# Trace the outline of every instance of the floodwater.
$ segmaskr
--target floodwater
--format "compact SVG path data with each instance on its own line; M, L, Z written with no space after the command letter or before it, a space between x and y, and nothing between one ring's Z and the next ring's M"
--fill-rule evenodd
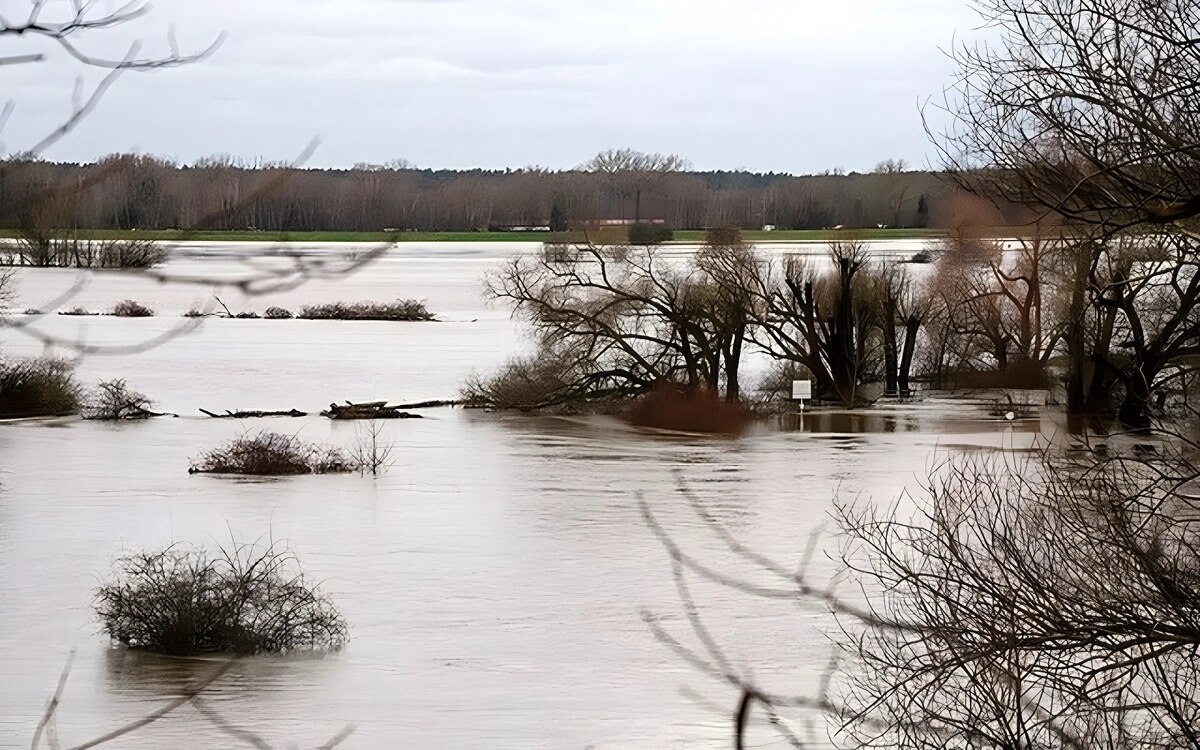
M171 333L182 310L205 304L213 284L161 284L114 273L96 275L63 305L102 309L129 297L159 309L160 317L138 320L49 316L27 319L41 334L136 351L88 355L78 365L84 381L120 376L181 417L118 425L64 420L0 424L0 747L26 747L72 648L78 653L58 711L57 734L68 747L148 714L214 666L212 661L169 659L111 649L91 616L90 597L115 555L131 547L271 538L285 540L341 607L352 628L349 646L328 656L243 660L209 690L209 706L274 746L315 747L351 723L356 731L341 747L514 748L728 748L736 693L692 667L654 637L643 616L653 614L686 645L699 649L667 553L641 512L643 502L667 535L697 559L749 581L779 583L735 554L686 500L684 487L738 540L790 568L800 559L813 531L827 525L834 501L889 502L920 477L937 451L1029 445L1042 426L991 421L968 405L933 403L861 416L809 414L728 438L639 430L609 418L535 418L436 408L384 428L396 447L396 464L383 477L338 476L249 481L187 474L188 458L247 429L269 428L344 447L354 441L356 427L315 417L236 422L203 418L196 409L317 409L335 400L451 398L470 371L492 368L524 344L504 309L488 310L480 301L480 276L520 245L402 245L348 278L318 280L268 297L249 297L224 287L217 294L234 311L317 301L422 298L441 323L215 320L142 351L135 345ZM733 667L779 693L812 694L829 659L829 618L818 611L688 578L687 593ZM238 746L234 738L188 705L119 742L131 748ZM185 247L165 269L171 275L227 280L248 270L229 255L265 248ZM19 278L19 308L46 306L81 278L71 270L25 270ZM8 330L0 339L9 354L41 352L41 338ZM826 581L838 567L823 553L812 562L812 576ZM827 731L816 722L808 729L820 745Z

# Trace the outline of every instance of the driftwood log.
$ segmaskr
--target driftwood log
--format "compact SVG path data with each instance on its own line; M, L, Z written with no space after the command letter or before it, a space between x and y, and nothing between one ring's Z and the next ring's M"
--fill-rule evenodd
M198 410L211 418L230 418L239 419L273 417L306 417L307 413L294 409L283 411L231 411L227 410L222 414L215 413L202 408Z
M421 419L421 415L413 414L402 410L401 405L389 406L386 401L369 402L356 404L348 401L344 405L330 404L329 409L322 411L320 415L333 419L352 419L361 420L384 419Z
M461 406L468 402L461 400L429 400L418 402L401 404L393 408L400 409L412 409Z

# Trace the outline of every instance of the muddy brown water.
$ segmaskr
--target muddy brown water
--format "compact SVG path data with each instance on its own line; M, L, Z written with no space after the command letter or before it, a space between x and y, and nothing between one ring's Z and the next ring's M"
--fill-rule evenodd
M347 279L321 281L269 298L246 299L225 289L221 297L233 310L341 299L424 298L443 322L423 324L218 320L144 352L82 359L82 379L122 376L181 418L117 425L57 420L0 425L0 747L26 747L71 648L79 652L59 710L57 735L69 747L148 713L214 665L211 660L168 659L110 648L91 616L90 596L114 555L130 547L260 538L284 539L342 608L353 629L347 649L322 657L274 657L243 660L209 691L210 703L228 719L279 746L316 747L350 722L357 729L343 747L514 748L728 748L735 694L687 665L650 634L643 614L659 614L670 631L694 646L667 554L644 522L638 503L644 501L674 540L707 563L749 579L770 582L727 548L678 491L681 481L739 540L785 563L798 560L814 528L827 524L833 500L889 501L921 476L934 452L969 447L1024 447L1044 431L1039 423L1000 424L968 405L932 402L862 415L807 414L730 439L636 429L613 419L517 417L447 409L427 410L425 419L386 424L386 437L396 444L396 463L387 474L252 480L187 475L188 458L246 429L271 428L338 445L353 443L355 426L316 418L237 421L202 419L196 409L316 409L338 399L417 400L452 396L470 370L491 368L525 344L504 310L487 310L479 300L479 275L520 247L407 245ZM732 662L778 692L810 692L829 659L828 617L816 611L690 580L697 607ZM106 273L92 279L69 303L99 309L129 297L159 309L163 316L142 320L48 316L36 322L44 332L100 345L144 341L180 323L174 315L205 299L209 285L158 284ZM186 707L119 742L121 747L212 748L237 744L194 709ZM166 268L174 274L233 277L246 269L229 255L247 247L191 246ZM79 279L71 271L27 270L20 275L18 308L41 306ZM6 353L37 353L41 343L9 330L0 339ZM813 575L829 577L836 566L818 555Z

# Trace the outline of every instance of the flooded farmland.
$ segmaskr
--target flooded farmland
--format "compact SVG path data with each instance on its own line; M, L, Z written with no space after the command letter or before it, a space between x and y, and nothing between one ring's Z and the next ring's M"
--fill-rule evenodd
M243 431L268 428L343 447L354 440L354 426L314 416L331 401L451 399L471 371L491 369L527 344L506 310L482 303L480 276L521 246L405 244L346 277L323 278L263 297L220 287L221 302L235 312L337 300L422 299L438 317L434 323L205 319L196 329L170 336L185 310L208 303L215 284L288 260L257 255L252 269L239 258L265 250L248 245L187 247L163 270L190 283L164 283L113 273L95 275L70 294L70 304L99 310L130 297L159 311L152 319L45 316L30 323L41 335L130 350L84 356L77 371L84 382L122 376L178 417L115 425L67 419L0 424L0 645L0 747L26 747L71 649L78 653L59 711L57 733L66 747L148 714L212 667L212 660L171 659L109 648L91 612L92 594L116 554L135 547L257 538L286 540L352 625L347 648L324 657L261 657L241 661L209 691L209 704L275 745L317 746L351 723L356 731L341 747L634 748L727 747L736 693L692 668L656 638L644 620L651 615L683 640L694 639L667 552L644 520L642 502L675 543L714 567L755 576L683 496L681 485L746 546L785 563L798 560L813 531L827 525L834 499L889 502L918 480L936 453L975 447L1026 447L1049 427L993 421L969 405L930 402L857 416L818 414L759 426L736 438L637 429L613 418L528 417L444 408L422 411L424 419L387 423L384 435L395 444L395 466L378 478L358 474L246 480L187 474L191 457ZM694 581L695 606L732 661L781 693L809 690L830 660L827 615ZM124 747L211 748L228 736L189 706L125 739ZM16 308L42 308L79 284L79 271L22 270ZM197 409L303 409L311 417L238 421L207 419ZM0 339L7 353L40 354L44 340L10 329ZM838 566L820 554L813 573L827 579ZM909 253L913 242L879 250Z

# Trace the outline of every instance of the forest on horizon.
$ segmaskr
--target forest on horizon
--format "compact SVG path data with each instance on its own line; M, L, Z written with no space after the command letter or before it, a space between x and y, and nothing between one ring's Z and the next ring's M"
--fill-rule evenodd
M11 159L0 165L0 229L187 229L289 231L469 231L545 225L558 231L578 222L610 220L662 222L672 229L723 227L798 229L845 228L944 228L962 220L965 205L976 215L982 210L946 176L938 172L904 170L901 163L883 162L875 173L799 175L737 171L696 171L658 168L606 168L486 170L421 169L405 163L336 169L303 168L284 164L247 165L226 157L184 165L147 155L117 154L86 164ZM993 210L986 223L1002 223Z

